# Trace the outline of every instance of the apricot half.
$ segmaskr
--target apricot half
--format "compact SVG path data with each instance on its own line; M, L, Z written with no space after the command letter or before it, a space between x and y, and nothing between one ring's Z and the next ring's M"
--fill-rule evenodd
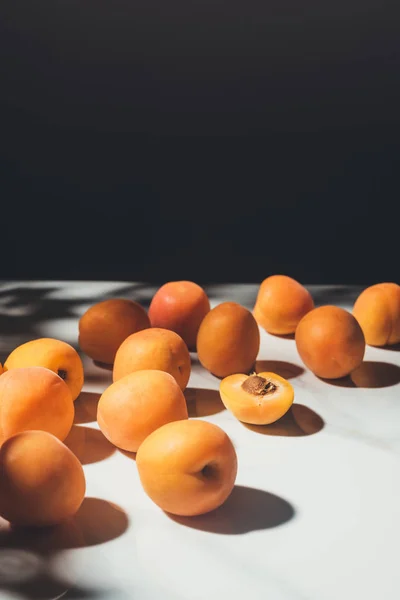
M291 334L295 332L297 325L303 316L314 308L314 304L313 299L309 291L298 282L290 277L282 275L274 275L265 279L261 284L258 293L253 313L256 320L261 327L271 334L282 335Z
M9 438L0 448L0 515L15 525L24 526L48 526L56 524L74 515L79 508L84 498L86 485L82 466L74 454L54 436L45 431L26 431Z
M244 307L234 302L224 302L212 309L205 317L200 326L197 339L197 352L200 363L213 374L222 378L235 373L249 373L252 369L259 351L260 337L258 326L251 312Z
M366 343L373 346L383 346L396 344L400 342L400 286L394 283L381 283L369 287L362 292L357 299L353 308L353 314L359 323L364 333Z
M245 423L260 425L264 425L273 423L282 417L290 408L294 399L294 389L288 381L276 374L268 372L250 375L238 374L231 375L223 379L220 384L220 395L223 403L227 409L231 411L236 418Z
M303 317L296 330L295 339L298 352L303 362L313 373L322 378L335 379L348 375L361 364L365 350L365 340L361 327L353 315L341 308L327 305L316 308Z

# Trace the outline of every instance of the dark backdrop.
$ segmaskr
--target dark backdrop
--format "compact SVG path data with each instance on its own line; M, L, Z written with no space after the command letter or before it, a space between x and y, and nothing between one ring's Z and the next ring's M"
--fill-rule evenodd
M94 278L160 281L181 278L210 281L258 281L272 273L285 272L305 282L372 283L381 280L398 280L398 239L400 99L399 20L398 1L372 0L198 0L1 0L0 11L1 278Z

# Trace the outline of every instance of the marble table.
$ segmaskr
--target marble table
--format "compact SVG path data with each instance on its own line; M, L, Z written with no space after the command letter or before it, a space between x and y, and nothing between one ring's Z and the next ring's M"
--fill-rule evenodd
M356 384L349 379L333 382L322 381L303 367L293 339L274 337L262 332L258 369L266 367L288 377L295 388L295 404L289 414L276 424L266 427L247 427L236 420L221 404L218 392L219 381L201 368L194 354L191 378L186 394L191 418L204 418L225 428L237 449L239 465L237 485L225 505L213 513L197 518L171 518L158 509L142 491L133 455L116 450L100 433L95 420L98 396L111 383L111 374L83 356L86 376L84 390L76 405L76 422L67 442L83 463L87 480L87 496L76 518L58 527L38 533L11 531L4 520L0 525L0 599L35 598L45 600L58 598L124 600L244 600L382 600L397 600L400 596L400 572L398 560L400 530L400 349L366 348L364 376ZM128 297L148 305L156 288L142 283L110 282L0 282L0 356L2 360L16 345L39 336L57 337L77 346L77 320L88 306L107 297ZM256 285L215 285L206 287L213 306L229 298L252 309L257 289ZM333 303L350 309L360 289L352 286L309 287L317 305Z

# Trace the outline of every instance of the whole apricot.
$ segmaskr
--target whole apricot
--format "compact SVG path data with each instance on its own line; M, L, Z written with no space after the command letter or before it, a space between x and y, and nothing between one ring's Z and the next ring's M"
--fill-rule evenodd
M203 288L191 281L174 281L165 284L157 291L152 300L149 309L149 315L152 326L171 330L180 335L190 350L195 350L198 330L203 319L210 310L210 302Z
M185 343L179 335L172 331L160 328L151 328L131 335L123 342L116 353L113 370L113 380L115 381L134 371L152 369L164 371L172 375L183 391L186 387L190 377L191 365L190 354Z
M150 434L140 447L136 457L136 462L141 482L146 493L161 509L176 515L187 516L199 515L215 509L224 503L233 489L237 472L237 456L233 445L227 434L218 426L202 420L185 420L167 424Z
M269 333L279 335L285 335L294 333L299 322L305 314L314 308L314 303L311 295L308 290L295 280L285 275L274 275L265 279L260 286L253 312L255 318L258 324Z
M66 383L70 389L74 401L79 395L82 389L84 381L84 374L83 365L80 356L72 346L65 342L60 340L49 338L40 338L25 343L14 349L8 357L4 365L4 370L7 371L15 368L39 366L45 367L53 371L61 377Z
M203 320L200 326L197 338L197 350L200 363L213 374L222 378L235 373L247 373L252 370L259 350L260 338L258 326L251 312L244 307L234 302L225 302L218 305L209 312Z
M297 349L303 362L313 373L322 378L335 379L348 375L361 364L365 350L365 339L360 326L352 314L342 308L327 305L314 309L304 316L297 327L295 337Z
M129 335L150 327L150 320L144 308L136 302L126 299L110 299L98 303L92 306L84 313L79 322L79 344L82 351L95 361L110 364L114 362L116 352L121 344Z
M86 486L84 474L81 464L72 452L54 436L47 432L33 430L17 434L7 440L0 448L0 515L16 526L48 526L57 524L75 514L83 501Z
M238 374L231 375L223 379L220 384L220 395L223 403L227 409L231 411L236 418L245 423L260 425L264 425L273 423L282 417L290 408L294 399L294 389L288 381L276 374L267 372L250 375Z
M98 402L97 418L100 428L106 438L117 447L127 451L136 452L141 444L152 431L167 423L189 418L185 398L181 389L172 375L163 371L155 370L142 370L133 372L118 380L106 389Z
M61 440L66 438L72 426L74 417L74 406L70 390L64 381L52 371L43 367L27 367L6 371L0 378L0 443L18 432L29 430L43 430L51 433Z
M364 333L366 344L374 346L383 346L396 344L400 342L400 286L394 283L381 283L366 288L358 297L353 308L353 314L359 323Z

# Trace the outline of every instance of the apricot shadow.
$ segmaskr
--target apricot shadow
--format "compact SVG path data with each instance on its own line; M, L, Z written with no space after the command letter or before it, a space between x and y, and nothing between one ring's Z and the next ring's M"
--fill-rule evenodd
M279 334L269 333L270 336L271 334L274 338L275 337L288 340L295 340L295 335L294 333L288 334Z
M314 411L305 405L295 403L283 417L274 423L267 425L255 425L242 423L247 429L263 435L289 437L302 437L315 434L322 430L325 424L323 419Z
M298 365L290 362L277 360L257 360L255 366L255 373L266 372L272 372L286 379L291 379L299 376L304 374L305 370Z
M270 529L284 524L295 517L295 509L288 501L274 494L260 489L238 485L235 485L230 496L222 506L215 510L204 515L192 517L183 517L166 513L169 518L182 525L206 532L227 535L238 535L260 530Z
M366 389L391 387L400 383L400 366L391 363L375 361L364 361L359 367L348 376L338 379L330 379L318 378L322 381L333 386L349 388L361 388Z
M101 394L93 392L89 392L83 391L79 396L74 403L75 410L74 423L79 424L94 422L97 420L97 407Z
M221 400L219 392L211 389L195 388L186 388L184 394L186 399L189 417L203 417L217 414L225 410L225 407Z
M120 449L117 450L121 453L121 454L134 461L136 461L136 457L137 453L136 452L132 452Z
M113 364L105 363L99 361L93 360L94 365L100 368L108 371L112 371L113 369Z
M99 462L111 456L116 450L115 446L108 441L100 430L80 425L73 425L70 432L64 442L64 443L75 455L82 465Z
M382 349L396 352L400 352L400 343L397 344L384 346L385 347L381 347Z

